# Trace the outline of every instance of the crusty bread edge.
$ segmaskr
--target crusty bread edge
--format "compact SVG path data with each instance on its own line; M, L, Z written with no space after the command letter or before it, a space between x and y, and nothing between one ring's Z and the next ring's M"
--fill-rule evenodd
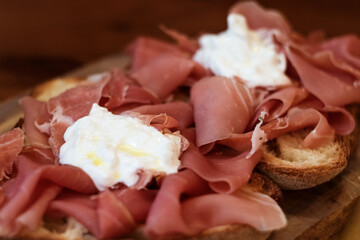
M240 239L245 240L265 240L270 236L271 232L260 232L251 227L242 225L228 225L224 226L220 226L209 229L199 234L190 237L186 237L172 238L172 240L221 240L225 239L230 240L236 240ZM53 232L41 227L34 231L24 231L20 234L16 236L16 239L21 240L94 240L95 238L90 235L82 235L80 230L67 230L66 232L62 233ZM142 240L149 239L144 233L143 228L139 228L129 236L125 237L117 238L115 239L128 240Z
M350 142L348 137L336 137L335 141L338 146L338 155L324 164L314 165L306 165L302 166L284 162L285 159L281 159L277 157L271 152L264 147L263 157L257 166L259 170L268 176L283 189L292 190L297 190L310 188L329 181L332 179L344 170L347 164L350 153Z
M274 152L270 149L268 143L264 144L263 149L263 157L257 166L260 171L270 177L280 188L288 190L298 190L311 188L331 180L343 171L347 165L349 159L354 150L359 139L359 127L357 123L355 129L351 135L347 136L335 136L334 143L338 145L338 153L337 157L328 160L326 163L317 165L305 165L293 164L286 159L282 159L275 156ZM354 118L354 119L358 119L360 114L360 109L358 105L351 105L348 109Z
M53 97L54 97L69 89L74 87L78 85L82 82L83 82L83 79L75 78L55 78L38 85L34 88L31 94L31 96L40 101L46 101Z

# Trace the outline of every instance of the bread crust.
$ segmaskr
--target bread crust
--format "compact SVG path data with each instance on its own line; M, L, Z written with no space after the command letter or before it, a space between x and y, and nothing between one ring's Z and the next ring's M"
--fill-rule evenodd
M334 156L323 163L307 164L288 161L290 159L285 159L276 156L275 152L280 150L278 149L270 149L274 147L274 142L265 145L263 149L263 157L257 166L259 170L271 178L280 188L290 190L297 190L310 188L329 181L339 174L346 166L350 155L350 141L348 137L336 137L333 143L330 143L336 145L333 152ZM294 138L298 137L296 132Z
M74 78L56 78L51 80L50 80L43 83L35 87L33 91L32 92L32 96L38 100L42 101L46 101L53 97L57 96L63 92L80 84L83 80L84 79Z
M283 149L288 147L286 141L278 142L283 136L281 136L263 145L263 157L257 166L260 171L270 177L280 188L288 190L298 190L311 188L323 183L330 181L344 170L352 153L358 144L359 128L357 123L355 129L351 135L347 136L336 136L334 140L326 146L323 147L325 148L332 144L332 149L325 153L323 153L319 150L317 154L327 160L321 163L317 162L312 163L306 162L294 162L285 157L281 157ZM294 140L301 140L300 143L309 130L305 129L293 133L289 133L284 135L287 139ZM347 108L355 119L359 119L360 109L358 105L351 105ZM296 148L301 150L301 146L296 146Z

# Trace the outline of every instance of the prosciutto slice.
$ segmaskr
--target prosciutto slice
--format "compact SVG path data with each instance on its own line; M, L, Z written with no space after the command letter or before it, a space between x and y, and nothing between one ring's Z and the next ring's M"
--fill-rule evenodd
M81 169L70 166L61 166L50 164L46 164L47 160L41 160L37 162L30 159L25 155L19 155L15 161L18 171L17 177L8 181L3 185L5 199L0 209L0 224L2 227L2 235L7 236L12 236L16 234L25 227L32 229L36 229L39 225L43 215L45 212L50 201L56 197L63 187L74 190L81 193L93 193L97 192L96 188L91 180Z
M189 53L192 55L196 52L199 47L199 43L198 42L191 39L187 36L173 29L170 29L164 26L160 26L162 31L172 38L176 41L180 49Z
M12 173L13 165L15 159L18 155L23 147L24 137L23 131L19 128L16 128L0 135L0 181L7 177L7 175L11 174ZM0 194L1 196L1 191Z
M266 114L265 118L262 120L266 123L282 116L293 106L305 99L309 95L305 89L297 87L287 87L276 91L264 99L254 112L253 118L249 125L251 130L252 129L260 116L261 112L265 112Z
M194 61L186 58L172 55L163 55L153 59L152 61L137 70L132 72L131 76L137 80L142 86L148 89L158 97L162 99L166 97L177 88L185 83L188 78L192 75L194 75L200 78L206 74L205 69L200 65Z
M137 85L131 80L121 71L115 68L109 75L110 80L108 82L105 86L102 93L102 97L106 99L104 105L106 107L109 109L117 108L125 104L135 103L144 104L148 104L157 103L159 100L154 97L150 92L141 87Z
M231 13L235 13L243 15L246 18L248 26L252 29L266 28L269 29L276 29L288 35L291 33L291 29L286 19L280 12L273 10L267 10L263 8L255 2L241 2L232 6L229 12Z
M259 150L248 159L247 156L249 149L241 154L232 152L226 149L222 149L217 151L214 151L210 154L202 155L199 149L194 145L195 133L193 129L186 129L181 132L184 137L189 140L189 148L183 154L180 159L181 163L180 169L190 169L203 179L207 181L212 190L219 193L230 193L234 192L248 182L253 170L260 159L262 154Z
M50 147L48 142L49 136L38 129L36 124L36 120L42 120L43 123L48 122L49 127L49 121L50 117L47 111L46 102L37 101L37 100L31 97L27 96L20 100L20 105L22 106L24 113L24 126L26 135L26 139L28 144L35 147L48 148Z
M314 129L307 135L303 141L302 146L308 148L314 148L322 146L332 141L335 136L335 131L329 124L325 116L317 110L313 108L304 108L295 107L290 109L285 117L273 120L261 127L261 130L265 132L268 141L283 134L311 127ZM235 149L241 151L251 148L252 143L251 139L253 131L242 134L234 134L227 139L218 142Z
M108 80L109 79L104 79L98 82L84 84L74 88L70 89L58 96L49 100L47 103L48 110L52 117L50 130L51 134L49 141L55 156L58 156L60 148L64 142L63 136L67 128L73 123L80 118L88 115L92 107L93 103L98 103L101 97L102 91Z
M346 81L347 77L342 77L337 74L332 73L331 71L327 71L318 66L317 65L320 60L315 57L311 57L298 50L294 48L288 47L286 51L288 57L298 73L305 88L311 93L320 99L324 103L327 105L336 106L343 106L350 103L355 102L360 102L360 86L354 85L353 82ZM322 58L329 58L331 55L324 56L323 54ZM322 60L323 61L331 61L330 59ZM333 68L337 68L334 65Z
M184 102L171 102L169 103L160 104L154 105L145 105L138 107L132 109L131 111L141 113L139 114L148 115L146 114L155 115L163 113L164 113L176 119L179 123L180 128L185 128L190 126L193 122L193 109L191 105L191 104Z
M321 44L320 47L323 50L329 50L333 53L336 58L340 59L345 62L349 65L355 69L352 70L359 71L360 67L360 40L357 36L349 34L349 35L340 36L340 37L333 38Z
M194 80L199 79L207 74L206 70L201 65L189 58L189 54L181 50L177 46L149 38L138 38L129 48L131 54L133 58L131 73L131 77L135 79L144 87L161 99L165 98L178 87ZM180 34L175 34L178 38ZM173 36L175 32L171 32Z
M206 180L213 191L220 193L231 193L235 191L245 184L246 184L250 177L254 168L261 158L262 154L259 150L249 158L247 158L248 152L232 156L215 155L203 156L195 145L191 144L187 151L182 154L180 170L181 169L187 168L192 170L202 178Z
M49 207L48 212L49 215L58 216L70 216L74 218L82 224L98 239L110 238L112 237L121 236L131 232L135 228L137 224L144 222L149 210L155 196L156 192L152 191L144 190L139 191L131 189L122 189L124 190L111 191L107 190L97 195L84 195L73 192L63 192L56 200L52 201Z
M179 235L193 235L209 228L221 225L234 224L244 224L249 225L261 231L265 231L278 229L286 225L286 221L285 216L275 201L265 195L258 193L254 193L245 189L233 194L214 194L209 191L206 182L197 176L190 170L186 170L179 173L170 175L164 179L159 192L151 208L146 224L146 232L152 237L173 237ZM181 196L187 196L185 200L181 200Z
M353 116L343 107L331 106L325 106L320 100L313 96L309 96L306 100L297 105L301 108L313 108L321 112L326 118L330 126L334 129L336 134L344 136L351 134L354 130L356 126L356 123Z
M253 106L251 94L243 84L235 80L223 77L217 76L203 79L194 85L191 90L191 101L194 107L194 115L196 130L196 142L197 146L202 146L213 143L219 140L225 139L236 133L242 133L245 129L253 113Z
M153 38L145 37L139 37L128 47L128 51L131 55L133 59L132 60L131 73L143 67L149 63L154 59L160 56L165 55L178 56L182 56L185 54L176 46Z

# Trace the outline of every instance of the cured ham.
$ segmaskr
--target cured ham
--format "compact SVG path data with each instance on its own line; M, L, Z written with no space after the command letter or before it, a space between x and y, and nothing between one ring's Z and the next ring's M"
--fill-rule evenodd
M56 97L50 99L47 103L48 110L52 117L50 130L51 134L49 141L52 149L55 155L58 156L60 148L64 142L63 136L67 128L73 123L80 118L88 115L90 111L93 104L99 102L101 97L102 91L108 80L104 79L98 82L84 84L74 88L70 89Z
M261 231L265 231L271 229L277 229L285 226L286 220L284 215L276 202L269 197L260 193L254 193L247 189L243 189L231 195L227 194L214 194L208 188L205 181L202 180L190 170L186 170L179 173L167 176L164 180L160 190L152 206L147 219L146 228L147 233L153 237L173 237L179 235L192 235L215 226L231 224L244 224L252 226ZM181 200L182 194L186 194L187 198ZM235 210L238 214L233 214ZM172 218L172 221L167 220Z
M133 59L132 58L131 73L141 68L149 63L158 56L165 55L179 56L183 56L182 51L174 45L153 38L145 37L140 37L133 41L133 42L128 48L128 52L132 55Z
M307 108L303 109L298 107L295 107L290 109L285 117L276 119L266 124L261 128L265 133L269 141L283 134L307 128L308 127L313 127L313 129L305 138L302 144L303 147L314 148L322 146L332 141L335 135L335 131L329 124L325 116L315 109L313 108ZM227 139L219 141L220 144L223 144L239 151L243 151L247 149L251 148L252 143L251 139L253 131L242 134L234 134Z
M29 145L36 147L46 148L50 147L48 142L49 136L43 132L38 129L36 124L36 120L41 119L43 123L48 122L48 127L50 126L49 123L50 116L49 115L46 108L46 103L38 101L31 97L25 97L20 100L20 105L22 106L24 113L24 126L26 135L26 139ZM45 111L45 116L44 114Z
M190 126L193 122L193 111L192 107L189 103L181 102L171 102L169 103L153 105L145 105L131 109L131 111L140 113L141 114L146 115L150 114L155 115L164 113L172 117L178 121L179 123L180 128L186 128Z
M0 135L0 181L7 177L7 175L12 173L13 165L13 163L15 159L22 149L24 140L24 135L21 129L17 128L13 129L13 130L6 133Z
M332 106L343 106L350 103L355 102L360 102L360 86L354 86L353 82L346 82L346 78L340 76L329 71L324 70L317 66L317 58L310 58L294 48L289 47L286 52L291 62L297 71L305 88L311 93L320 99L324 104ZM328 59L327 61L332 61ZM324 90L324 85L326 87Z
M211 189L216 192L221 193L231 193L237 190L248 181L254 168L262 156L261 152L259 151L249 158L246 157L249 152L245 152L241 154L231 154L227 153L219 154L209 154L205 156L201 154L200 150L196 147L192 141L194 138L194 132L190 130L186 130L181 133L190 141L190 145L187 151L185 151L181 157L181 164L180 169L190 169L208 182Z
M253 113L253 105L251 95L248 89L241 83L235 80L223 77L217 76L203 79L194 85L191 90L191 101L194 107L194 115L196 130L196 142L197 146L202 146L213 143L219 140L225 139L236 133L242 133L245 129Z
M287 87L276 91L262 100L260 105L256 109L252 120L249 125L250 129L252 129L260 116L261 112L265 112L266 116L262 119L265 123L273 120L282 116L293 106L305 99L309 95L305 89L296 87Z
M137 85L131 80L127 77L125 75L122 71L115 69L108 75L109 81L105 86L102 93L102 97L106 99L104 105L106 108L111 109L127 104L135 103L146 104L151 104L160 101L154 97L151 93Z
M172 38L176 41L180 49L187 52L191 54L194 54L197 50L199 47L199 46L198 42L191 39L187 36L173 29L170 29L164 26L161 26L162 31Z
M360 40L356 35L348 34L350 35L346 35L334 38L331 39L322 43L319 47L323 50L328 50L332 52L336 58L340 59L339 64L342 60L343 61L352 67L352 71L357 72L359 71L360 67L359 48L360 50Z
M149 38L138 38L130 47L130 52L133 58L131 73L131 77L135 79L144 87L161 99L166 97L178 87L185 84L189 78L199 79L207 74L204 68L199 64L188 57L186 53L180 50L177 46L173 45Z
M229 13L237 13L243 15L246 19L249 27L253 29L257 29L262 28L279 30L287 34L291 34L291 29L287 21L284 16L280 13L276 11L272 10L266 10L254 2L246 2L244 3L240 3L236 4L230 9Z
M3 187L5 199L0 210L0 224L2 227L2 235L7 236L11 236L17 233L25 227L33 229L39 226L42 217L45 212L50 201L56 197L63 187L74 190L81 193L95 193L97 191L93 183L87 175L80 169L70 166L59 166L48 163L45 159L38 162L33 161L24 155L19 155L15 162L18 172L17 176L4 184Z
M161 99L165 98L172 92L180 86L184 84L189 77L193 74L200 78L206 74L206 72L201 65L192 60L181 57L169 55L163 55L154 59L149 63L137 70L132 72L131 76L137 80L142 86L149 90Z
M107 190L97 195L84 195L72 192L63 192L56 200L52 201L49 207L48 212L49 215L58 216L70 216L74 218L82 224L95 236L99 239L109 238L123 235L131 232L136 226L136 224L143 223L145 220L156 193L156 191L125 189L122 190L112 191Z
M127 112L127 115L134 117L135 117L141 120L147 125L152 126L156 128L161 131L161 130L168 129L177 129L179 126L179 124L177 120L166 114L161 114L153 115L147 114L149 115L142 115L136 112Z
M299 104L298 107L303 108L313 108L321 112L326 118L330 126L334 129L336 134L344 136L351 134L354 130L356 125L354 118L346 109L342 107L332 106L326 106L318 99L313 96L309 96L307 99Z

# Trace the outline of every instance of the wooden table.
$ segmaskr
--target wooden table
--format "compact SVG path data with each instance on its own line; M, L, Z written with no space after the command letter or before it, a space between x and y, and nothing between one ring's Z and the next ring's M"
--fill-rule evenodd
M236 0L197 0L169 1L163 0L153 1L141 0L125 1L109 0L100 2L93 0L64 1L58 0L51 1L39 0L28 1L12 0L14 1L0 1L0 101L9 98L22 91L43 81L64 73L106 55L121 52L130 41L140 34L166 38L157 27L161 23L185 33L190 36L195 36L200 32L219 32L226 28L226 18L227 10ZM314 29L326 29L328 36L332 36L352 32L360 35L360 2L353 0L301 0L288 1L284 0L261 0L262 5L283 11L292 24L295 30L305 34ZM345 230L339 235L343 239L356 239L360 234L360 204L358 204L355 212Z

